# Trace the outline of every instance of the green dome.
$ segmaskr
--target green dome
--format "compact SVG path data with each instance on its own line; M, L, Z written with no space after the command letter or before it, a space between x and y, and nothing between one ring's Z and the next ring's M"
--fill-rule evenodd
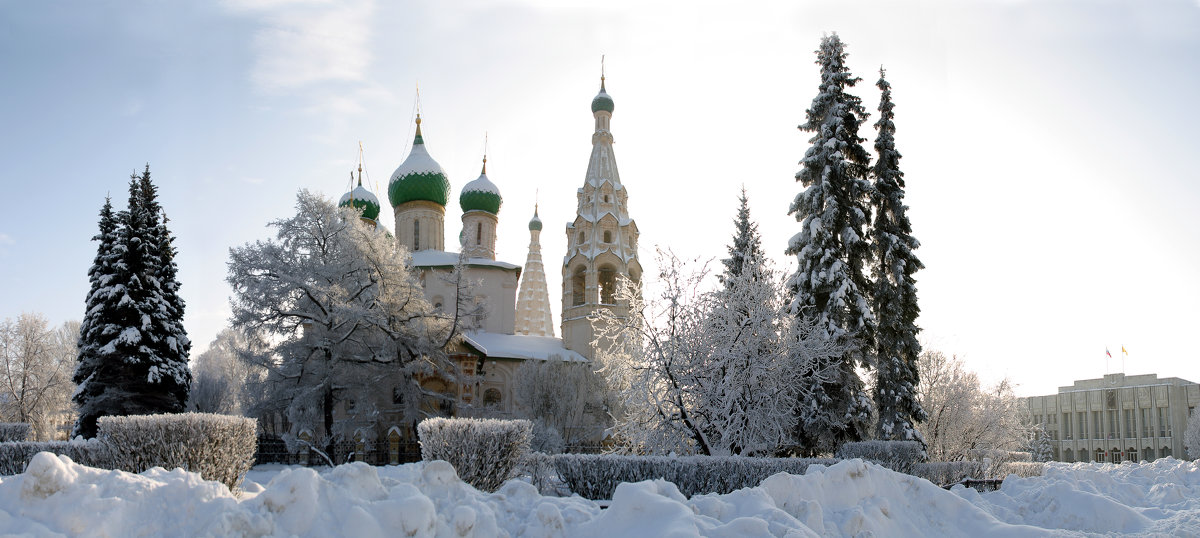
M543 226L538 214L536 206L535 207L535 213L528 226L530 231L541 231Z
M424 200L446 206L450 193L450 185L445 173L439 164L430 157L424 145L420 127L420 119L418 117L416 135L412 150L406 159L393 174L389 182L388 195L392 208L407 202Z
M464 213L474 210L485 211L494 215L498 214L502 201L498 188L486 177L486 167L482 174L476 179L463 186L459 200L461 209Z
M360 183L356 188L342 196L338 204L339 207L353 207L362 211L362 217L374 221L378 220L381 207L376 196L368 190L363 187Z
M606 93L603 81L602 82L602 86L599 94L595 96L591 104L591 109L593 113L603 110L612 113L614 109L614 103L611 97Z

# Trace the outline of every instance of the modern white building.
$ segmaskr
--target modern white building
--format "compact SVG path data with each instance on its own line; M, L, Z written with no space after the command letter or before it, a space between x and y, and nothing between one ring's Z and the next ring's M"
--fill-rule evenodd
M1185 460L1184 433L1187 421L1200 401L1200 384L1178 378L1158 378L1156 374L1134 375L1115 373L1101 378L1075 381L1073 385L1060 387L1057 394L1023 398L1025 420L1032 425L1043 424L1052 439L1053 460L1067 462L1111 462L1152 460L1169 456Z

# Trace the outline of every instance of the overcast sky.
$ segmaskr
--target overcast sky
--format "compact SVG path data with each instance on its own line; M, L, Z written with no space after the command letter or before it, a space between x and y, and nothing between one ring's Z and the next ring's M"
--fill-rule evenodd
M490 179L502 190L498 258L523 264L536 192L545 226L542 242L557 324L565 234L586 169L601 56L605 54L618 164L640 232L643 263L652 276L655 244L689 257L720 258L730 240L738 190L745 186L767 250L785 270L796 263L782 252L799 227L786 208L802 187L793 180L810 135L796 130L818 87L814 52L823 33L837 32L848 45L850 69L864 80L853 90L874 114L861 135L873 141L878 69L885 66L891 81L911 219L926 269L917 274L926 346L964 357L988 382L1010 375L1022 395L1053 393L1057 386L1121 370L1121 345L1130 351L1124 370L1200 381L1200 351L1192 336L1200 325L1200 245L1196 91L1200 84L1200 3L1194 0L1124 2L940 1L820 2L459 2L232 0L224 2L36 2L0 0L0 179L0 318L37 310L56 323L82 317L98 211L107 193L123 208L129 175L148 162L175 235L193 353L202 352L229 317L226 265L229 247L270 236L265 223L291 215L297 189L308 188L335 198L344 193L362 140L369 186L386 201L386 183L411 146L416 85L420 85L426 146L450 176L453 201L447 209L447 245L457 245L459 187L477 176L487 132Z

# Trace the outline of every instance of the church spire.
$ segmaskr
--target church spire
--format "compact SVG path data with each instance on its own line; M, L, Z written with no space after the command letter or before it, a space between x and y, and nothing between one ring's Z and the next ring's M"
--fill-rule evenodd
M566 228L568 247L563 266L562 317L562 337L567 348L579 352L589 358L594 358L593 335L588 317L599 309L609 309L621 315L627 314L628 305L617 304L615 289L620 277L627 278L639 287L642 269L637 254L638 229L627 208L628 194L621 182L613 149L614 140L609 127L614 107L612 98L608 95L602 74L600 93L593 98L591 108L595 121L595 130L592 136L592 149L583 186L577 192L577 216Z
M534 215L529 224L530 240L527 258L522 273L516 311L516 334L554 337L548 290L542 258L539 238L542 225L537 213L536 203Z

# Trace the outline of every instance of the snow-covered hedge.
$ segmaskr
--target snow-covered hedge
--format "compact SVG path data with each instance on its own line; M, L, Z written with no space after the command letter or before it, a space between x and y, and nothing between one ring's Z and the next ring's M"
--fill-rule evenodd
M990 460L984 461L928 462L915 464L910 474L926 479L935 484L946 486L960 482L965 479L989 479L1004 478L1010 474L1014 474L1021 477L1039 476L1043 474L1046 466L1042 463L1023 461L1013 461L997 463Z
M514 476L518 466L529 452L533 426L529 420L512 420L457 418L430 418L418 424L418 433L423 461L443 460L449 462L456 470L460 478L481 491L495 491L508 479Z
M840 460L820 458L774 458L695 456L672 457L652 456L560 454L552 456L542 456L550 459L559 476L573 493L594 500L611 499L617 485L622 482L637 482L652 479L664 479L676 485L681 493L687 496L706 493L728 493L742 488L756 486L765 479L780 472L803 474L810 464L832 465Z
M102 417L98 420L98 437L110 446L113 468L138 473L153 467L172 469L178 467L198 473L206 479L218 481L235 491L252 464L256 446L256 419L242 417L202 413Z
M874 441L851 442L845 443L837 450L836 457L840 459L849 459L858 458L875 463L901 473L910 474L914 465L924 460L925 453L920 443L915 441L894 441L872 440Z
M74 441L29 442L0 442L0 475L13 475L23 473L33 456L40 452L48 452L59 455L65 455L75 462L84 465L101 468L111 468L111 458L109 454L107 444L98 440L85 440L79 439Z
M21 442L27 440L31 431L31 425L27 423L0 423L0 442Z

